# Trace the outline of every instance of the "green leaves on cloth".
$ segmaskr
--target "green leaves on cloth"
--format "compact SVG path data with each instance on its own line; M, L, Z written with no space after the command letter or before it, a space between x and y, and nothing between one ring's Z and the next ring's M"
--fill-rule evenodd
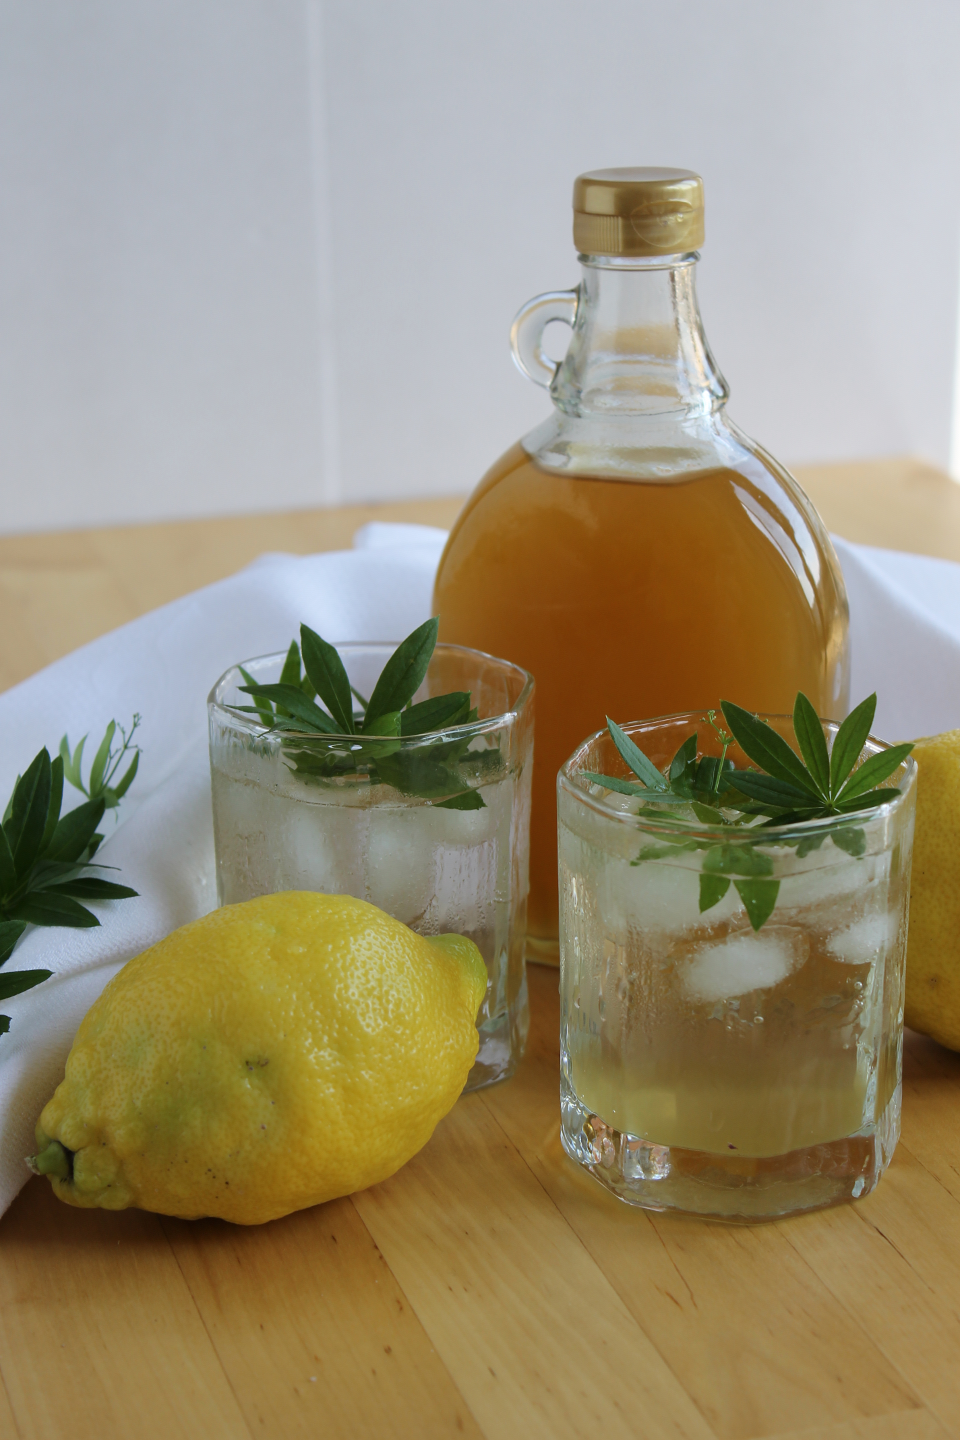
M133 897L137 891L98 876L86 874L103 838L97 829L107 808L115 808L136 776L140 751L131 741L140 719L135 715L129 733L112 720L98 748L86 785L81 774L85 735L72 752L65 735L57 755L52 759L44 747L14 786L0 828L0 967L8 961L28 924L92 929L101 922L82 902ZM0 975L0 1000L19 994L49 978L50 970L29 970ZM81 805L61 817L64 779L88 797ZM125 756L133 752L121 780L115 779ZM9 1017L0 1015L0 1035L9 1031ZM113 746L118 731L123 740L115 755Z

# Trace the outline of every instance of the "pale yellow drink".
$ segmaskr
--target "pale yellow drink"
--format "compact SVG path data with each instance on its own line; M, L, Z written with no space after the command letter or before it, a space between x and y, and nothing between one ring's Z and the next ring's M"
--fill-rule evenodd
M665 813L575 778L577 769L618 774L618 758L606 736L584 745L565 769L559 792L562 1137L566 1150L623 1199L654 1208L679 1208L736 1219L759 1218L853 1198L873 1187L889 1159L899 1130L903 976L913 803L912 778L893 805L839 825L820 820L816 847L798 842L805 830L758 832L750 842L741 831L727 831L724 843L768 858L778 889L770 917L755 931L734 882L719 902L701 911L701 877L712 832L690 815L674 813L673 839L693 834L703 846L667 844L652 815L671 825ZM646 726L669 731L669 752L696 726L683 717ZM657 745L639 727L627 727L648 755Z

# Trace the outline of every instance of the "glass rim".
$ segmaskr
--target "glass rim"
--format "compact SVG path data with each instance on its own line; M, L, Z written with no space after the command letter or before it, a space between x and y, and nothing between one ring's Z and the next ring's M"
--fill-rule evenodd
M452 652L496 665L503 670L513 672L523 680L519 695L511 707L497 715L458 725L401 737L368 736L342 733L289 730L274 732L260 722L255 715L231 706L218 697L218 692L232 674L261 661L274 660L282 663L288 651L268 652L235 662L217 678L207 697L207 710L229 717L230 723L243 727L256 734L282 734L283 738L328 743L348 742L353 747L382 744L385 738L400 739L401 748L412 748L428 742L433 743L437 737L456 739L471 738L508 728L519 719L534 692L535 682L533 675L518 664L477 649L449 642L437 642L433 656L441 652ZM402 641L354 641L334 642L334 648L340 653L351 651L369 652L384 649L394 652Z
M678 820L672 824L667 809L646 818L643 810L638 813L613 810L598 796L590 795L574 767L589 746L608 733L605 727L585 738L562 765L557 778L557 786L605 820L642 830L651 835L680 835L718 840L726 844L775 844L785 839L824 834L878 817L891 818L905 801L916 781L917 765L911 754L901 763L902 774L889 777L884 785L899 790L897 796L869 809L776 826L721 826ZM630 736L643 728L683 721L700 724L709 712L700 710L679 712L643 720L630 721L620 727ZM872 747L871 754L891 748L891 744L868 734L864 748ZM756 712L760 720L783 720L792 724L792 715L772 712ZM834 735L842 722L821 720L821 724L832 728Z

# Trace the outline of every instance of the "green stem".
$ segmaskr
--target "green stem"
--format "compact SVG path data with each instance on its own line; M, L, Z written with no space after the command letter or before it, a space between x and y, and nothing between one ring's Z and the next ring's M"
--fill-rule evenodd
M33 1173L39 1175L47 1174L63 1180L72 1180L74 1152L70 1151L58 1141L54 1140L35 1156L27 1157L26 1163Z

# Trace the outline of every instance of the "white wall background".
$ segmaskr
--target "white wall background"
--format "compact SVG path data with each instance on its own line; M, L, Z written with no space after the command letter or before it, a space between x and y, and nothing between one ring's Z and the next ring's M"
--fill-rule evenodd
M960 263L960 8L951 0L809 0L801 7L761 0L609 0L591 5L562 0L145 0L0 0L0 532L466 491L504 447L541 418L548 401L513 370L506 343L512 313L535 291L576 283L569 205L574 174L599 164L682 164L704 174L708 225L699 287L708 335L734 392L730 413L784 460L799 462L910 452L947 464L952 430Z

